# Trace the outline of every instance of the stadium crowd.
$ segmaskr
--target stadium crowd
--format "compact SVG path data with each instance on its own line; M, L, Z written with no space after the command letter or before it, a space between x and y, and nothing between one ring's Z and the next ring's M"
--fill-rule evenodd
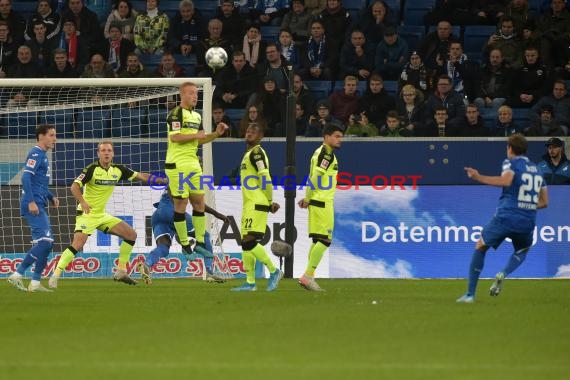
M326 121L342 124L348 136L506 136L518 132L531 136L565 136L570 126L570 99L566 91L570 78L570 11L566 0L537 1L523 0L305 0L138 1L122 0L108 1L110 9L94 13L86 0L39 0L25 13L14 12L12 0L0 0L0 78L74 78L212 77L216 86L213 109L216 118L232 124L225 137L242 137L250 122L264 124L266 136L285 136L284 113L289 83L288 65L294 69L293 92L297 98L296 123L298 136L319 136ZM205 51L218 45L228 52L228 62L222 69L214 70L205 63ZM2 107L33 105L23 92L2 97ZM162 6L169 3L167 12Z

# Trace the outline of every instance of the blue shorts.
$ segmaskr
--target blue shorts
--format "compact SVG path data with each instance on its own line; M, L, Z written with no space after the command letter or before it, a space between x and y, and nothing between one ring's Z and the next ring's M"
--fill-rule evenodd
M494 249L498 248L503 241L507 238L511 238L515 252L517 252L532 246L533 238L533 232L534 228L526 232L514 231L506 226L499 217L493 217L489 223L483 227L482 238L485 245L493 247Z
M33 215L28 211L24 212L22 216L24 217L31 229L32 242L36 243L41 240L44 240L53 242L54 240L49 219L47 212L45 208L41 207L38 215Z
M172 242L176 236L176 232L173 221L168 222L165 220L164 215L159 212L155 212L151 217L151 222L153 233L155 240L162 236L168 235ZM194 231L194 227L191 221L189 214L186 214L188 234L189 236L194 237L195 235ZM212 253L212 248L210 240L210 235L207 231L205 234L205 245L208 250Z

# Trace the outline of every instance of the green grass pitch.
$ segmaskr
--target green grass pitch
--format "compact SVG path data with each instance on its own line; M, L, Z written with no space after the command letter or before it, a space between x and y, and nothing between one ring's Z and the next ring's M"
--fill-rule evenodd
M223 284L210 284L196 280L158 280L151 286L140 283L134 288L108 280L61 280L57 293L20 293L4 281L0 285L1 312L0 371L2 379L249 379L435 379L439 380L454 379L567 379L570 375L570 280L506 280L502 295L495 298L488 297L489 280L481 280L476 304L456 304L454 300L464 292L465 280L319 280L327 293L313 293L302 290L294 280L285 279L274 293L265 292L266 280L258 281L257 293L233 293L228 290L242 282L236 280Z

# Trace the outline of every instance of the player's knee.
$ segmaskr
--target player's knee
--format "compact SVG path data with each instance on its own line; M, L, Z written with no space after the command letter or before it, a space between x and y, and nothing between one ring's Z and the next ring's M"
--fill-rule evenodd
M181 222L186 220L186 218L185 213L174 212L174 222Z
M136 232L135 234L135 238L133 239L124 239L123 242L131 246L134 246L136 241Z
M204 211L200 211L194 210L193 209L192 216L196 216L201 217L205 216L205 212Z
M242 249L245 251L249 251L253 250L258 243L257 240L253 239L253 240L242 241Z
M320 243L319 242L327 247L330 247L332 241L321 238L315 237L312 238L314 244Z
M163 245L169 247L171 246L171 241L170 237L166 236L160 236L156 241L157 246Z

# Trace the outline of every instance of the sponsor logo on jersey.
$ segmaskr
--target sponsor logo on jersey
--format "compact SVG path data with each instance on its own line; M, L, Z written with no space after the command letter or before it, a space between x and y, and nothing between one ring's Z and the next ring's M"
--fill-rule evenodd
M29 158L31 159L28 159L26 164L28 167L35 168L36 162L36 160Z
M171 126L173 131L179 131L181 128L181 123L178 121L173 121Z

